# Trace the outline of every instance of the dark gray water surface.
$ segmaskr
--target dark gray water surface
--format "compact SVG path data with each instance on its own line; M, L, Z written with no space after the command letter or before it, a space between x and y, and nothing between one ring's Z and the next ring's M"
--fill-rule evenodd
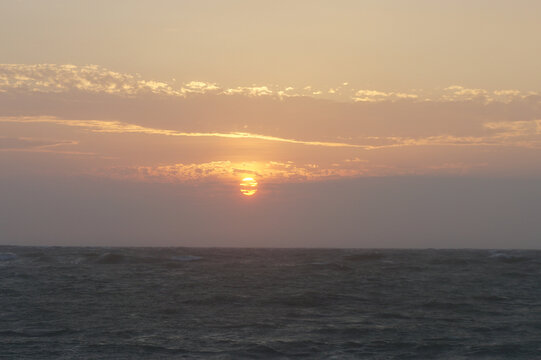
M541 359L541 251L454 250L376 250L123 248L10 247L0 247L0 359L123 359L208 358L212 359L273 358L461 359Z

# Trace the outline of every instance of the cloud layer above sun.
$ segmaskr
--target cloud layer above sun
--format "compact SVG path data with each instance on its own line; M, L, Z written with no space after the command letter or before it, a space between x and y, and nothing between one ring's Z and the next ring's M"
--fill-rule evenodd
M540 0L440 1L365 0L225 1L111 1L0 1L0 200L0 244L258 246L439 247L539 247L541 200L541 141ZM246 177L258 183L255 196L242 196L239 186Z
M409 100L414 101L459 101L476 100L486 102L500 101L507 102L540 94L532 91L523 92L515 89L488 90L467 88L457 85L452 85L439 89L413 89L407 92L401 91L385 91L374 89L359 89L347 82L328 88L318 88L308 85L296 88L291 86L281 87L270 84L264 84L248 86L226 87L213 82L193 81L182 83L143 79L141 75L116 72L97 65L78 66L74 65L42 64L0 64L0 92L58 93L82 92L92 94L106 94L132 97L151 94L155 95L184 97L195 94L266 96L281 98L302 96L343 101L366 102L375 102Z
M153 182L234 181L243 176L252 176L271 183L297 182L354 177L429 174L516 176L541 173L541 165L535 160L541 153L541 95L517 90L497 90L469 89L455 85L439 89L399 92L359 89L348 83L329 89L315 89L308 85L298 89L291 87L280 89L269 84L229 87L210 82L192 81L179 84L146 79L139 75L114 72L98 66L52 65L0 65L0 147L5 173L32 172L107 177L122 180Z

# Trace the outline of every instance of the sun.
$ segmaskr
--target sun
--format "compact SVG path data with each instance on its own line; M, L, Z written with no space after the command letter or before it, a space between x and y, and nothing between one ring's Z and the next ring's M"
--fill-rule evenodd
M247 178L243 178L240 184L240 192L245 196L254 196L257 191L258 182L251 177L245 177Z

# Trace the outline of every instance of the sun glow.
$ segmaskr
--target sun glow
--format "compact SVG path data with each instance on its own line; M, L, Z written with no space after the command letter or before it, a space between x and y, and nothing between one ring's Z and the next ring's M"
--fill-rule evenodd
M248 196L254 196L257 191L257 187L258 185L257 181L250 177L245 177L247 178L243 178L240 184L240 191L243 195Z

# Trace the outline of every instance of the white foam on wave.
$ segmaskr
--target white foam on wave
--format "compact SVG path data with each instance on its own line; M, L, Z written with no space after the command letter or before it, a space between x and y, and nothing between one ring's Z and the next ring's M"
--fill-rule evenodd
M509 254L505 253L501 253L498 252L494 253L493 253L488 257L493 258L512 258L516 256Z
M512 252L506 252L494 251L489 255L489 259L490 258L506 262L514 262L531 260L530 258L526 256L522 253L516 251Z
M489 257L492 258L513 258L522 256L523 254L516 250L514 252L513 250L509 251L495 250L491 250L490 253Z

